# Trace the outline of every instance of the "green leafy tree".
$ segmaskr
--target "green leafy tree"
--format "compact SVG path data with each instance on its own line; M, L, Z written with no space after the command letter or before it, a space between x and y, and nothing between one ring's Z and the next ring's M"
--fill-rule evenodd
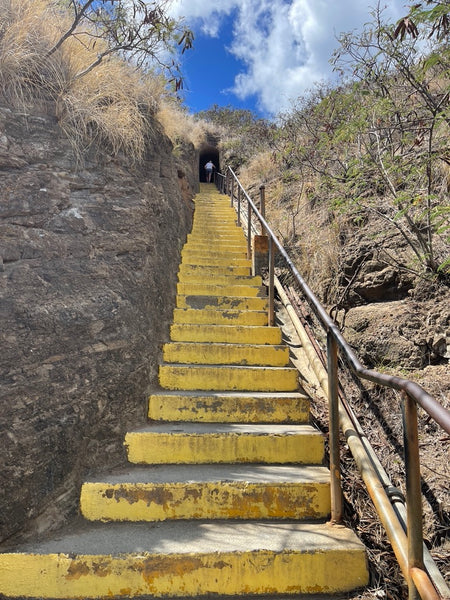
M389 201L389 211L379 210L379 214L404 237L422 265L433 272L442 271L444 246L435 249L435 237L445 233L447 225L445 211L437 210L445 201L442 192L442 165L449 165L448 138L449 134L448 41L438 36L428 39L428 46L418 35L402 36L398 24L396 29L383 21L381 11L374 12L374 26L365 29L361 35L347 34L340 38L341 47L334 56L334 64L344 71L349 67L357 83L359 95L364 95L366 101L355 106L355 115L364 116L358 120L363 126L357 129L358 140L364 148L366 168L375 169L385 186L385 196Z
M407 34L402 37L400 28L384 22L381 11L373 12L373 20L360 34L352 33L340 36L340 46L333 58L333 64L343 77L341 85L335 88L319 87L295 104L292 111L282 117L282 125L274 141L275 151L285 169L296 169L304 180L313 179L317 201L326 202L335 209L350 211L357 217L372 212L386 223L385 236L400 235L415 255L416 271L426 270L441 274L448 271L448 260L450 213L445 178L449 171L450 157L448 144L449 134L448 41L427 29L427 39Z

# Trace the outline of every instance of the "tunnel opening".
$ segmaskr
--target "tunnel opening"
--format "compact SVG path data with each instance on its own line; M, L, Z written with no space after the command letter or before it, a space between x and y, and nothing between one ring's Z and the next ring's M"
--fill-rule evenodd
M220 171L220 161L219 152L217 148L211 145L207 145L202 147L199 156L199 182L206 182L205 164L210 161L215 165L216 171Z

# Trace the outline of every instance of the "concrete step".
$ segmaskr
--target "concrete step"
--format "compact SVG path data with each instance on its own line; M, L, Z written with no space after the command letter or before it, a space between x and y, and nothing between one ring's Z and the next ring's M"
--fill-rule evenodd
M229 365L196 365L174 364L162 364L159 368L159 383L164 389L179 390L187 390L270 391L296 391L298 387L298 370L292 367L253 366Z
M261 276L241 276L213 274L206 276L204 274L195 272L189 273L180 272L178 276L178 281L187 284L198 284L202 285L204 284L220 286L230 286L230 287L242 285L247 286L253 286L260 289L262 285L262 280Z
M149 402L148 417L153 420L160 421L184 421L214 423L286 423L307 424L309 420L309 399L303 394L296 392L257 393L219 392L212 392L204 393L196 391L188 391L176 392L164 391L150 395Z
M222 296L196 295L192 295L186 296L182 295L178 295L176 299L177 308L208 309L218 308L224 310L234 309L245 310L268 311L268 299L260 297L244 297Z
M173 323L181 323L223 325L236 325L263 326L268 324L268 315L267 311L248 311L229 309L189 309L175 308L173 314Z
M217 595L231 596L281 594L289 595L343 592L366 585L368 578L364 549L353 533L346 528L324 524L300 524L294 521L280 522L165 522L156 523L90 523L88 529L79 527L58 538L39 545L26 546L16 553L0 554L0 592L8 597L70 598L143 597L166 598Z
M245 238L234 239L226 238L209 238L205 237L199 238L191 239L184 246L185 249L197 249L205 251L212 250L216 252L220 250L241 251L247 251L247 242Z
M252 266L251 260L247 259L247 252L229 253L202 252L196 251L184 250L182 253L182 264L192 265L193 263L200 266L227 266L231 265L236 266L244 266L250 269Z
M209 254L211 252L215 254L228 255L243 255L247 256L247 242L224 242L212 240L211 241L199 242L191 242L183 247L181 254L182 258L184 258L185 254L190 252L203 253Z
M260 345L265 344L280 345L282 340L281 331L279 327L262 326L245 326L190 324L173 324L170 328L170 340L176 342L198 342L250 344L255 344Z
M235 239L246 239L245 235L242 229L238 227L235 222L225 220L220 224L195 222L190 234L187 235L187 240L200 238L207 239L211 237L229 237Z
M201 241L199 242L222 240L242 241L246 243L246 239L243 230L234 225L234 226L218 229L217 227L199 227L195 225L191 233L187 235L186 240L188 244L192 241Z
M217 465L168 465L153 467L139 467L98 480L85 482L82 487L80 504L82 516L91 521L162 521L170 519L287 519L315 520L328 518L330 513L330 475L328 469L322 466L272 465Z
M284 345L261 345L206 343L172 342L163 345L163 359L165 363L197 364L210 365L223 365L227 364L242 365L287 366L289 363L289 348Z
M285 464L289 463L322 465L324 453L323 435L310 425L250 424L168 423L154 423L144 428L126 433L125 441L129 462L137 464L177 464L248 463Z
M177 294L182 295L197 295L226 296L263 297L267 296L267 292L264 286L259 287L255 286L242 284L226 285L218 285L211 283L190 283L179 282L177 285Z
M228 265L230 264L220 265L205 265L191 264L187 262L180 263L178 274L199 274L208 278L215 275L222 275L241 276L247 277L251 276L251 270L250 266Z

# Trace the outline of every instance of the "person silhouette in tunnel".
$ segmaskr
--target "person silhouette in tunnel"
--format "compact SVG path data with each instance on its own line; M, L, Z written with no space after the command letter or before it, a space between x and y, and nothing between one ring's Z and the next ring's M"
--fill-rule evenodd
M211 179L213 171L216 168L214 164L210 159L205 165L204 167L206 175L206 180L209 184L211 181Z

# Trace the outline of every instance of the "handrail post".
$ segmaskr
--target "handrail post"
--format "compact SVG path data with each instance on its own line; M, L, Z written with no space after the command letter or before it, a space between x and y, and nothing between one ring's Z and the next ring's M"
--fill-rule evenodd
M237 205L238 203L237 210L237 225L240 226L241 226L241 216L240 212L241 200L241 188L242 187L238 186Z
M250 259L252 258L252 244L251 227L252 209L249 203L247 203L247 258Z
M265 211L265 186L261 185L259 189L260 193L260 211L261 215L265 221L266 216ZM261 225L261 235L265 235L265 229L263 225Z
M415 568L424 569L423 558L422 502L421 497L420 464L418 433L417 404L406 392L402 391L403 402L402 404L405 459L407 511L408 570L409 576L408 586L409 600L418 600L420 597L411 575L411 570Z
M231 206L233 206L234 200L234 186L235 182L233 176L231 179Z
M337 344L332 332L328 329L327 338L328 385L329 423L329 443L331 484L331 523L341 523L343 514L343 505L341 484L340 463L340 447L339 440L340 432L339 421L338 376L338 355Z
M274 326L275 321L274 314L274 277L275 271L274 267L275 263L275 250L272 236L269 236L269 294L268 317L268 326Z

